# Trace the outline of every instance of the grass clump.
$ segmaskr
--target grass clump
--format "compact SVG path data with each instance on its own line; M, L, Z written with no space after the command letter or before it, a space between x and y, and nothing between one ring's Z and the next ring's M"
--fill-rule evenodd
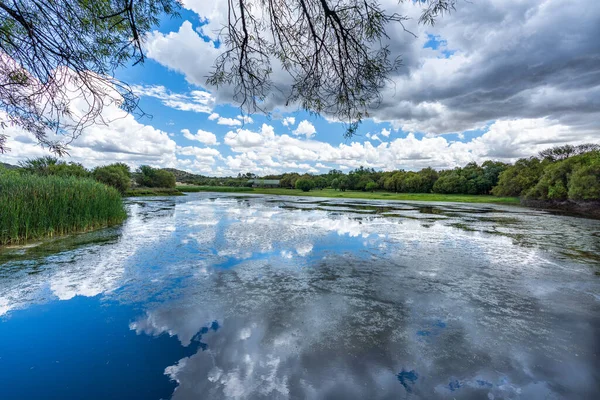
M86 231L122 222L127 217L121 196L117 190L89 178L82 178L71 176L41 176L0 170L0 245L17 244L29 240Z

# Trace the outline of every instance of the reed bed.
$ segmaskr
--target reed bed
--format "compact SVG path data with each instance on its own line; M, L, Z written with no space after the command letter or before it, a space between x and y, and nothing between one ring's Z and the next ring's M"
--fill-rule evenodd
M0 245L17 244L30 240L86 231L119 223L127 217L121 196L117 190L88 178L49 176L23 175L16 173L0 173Z

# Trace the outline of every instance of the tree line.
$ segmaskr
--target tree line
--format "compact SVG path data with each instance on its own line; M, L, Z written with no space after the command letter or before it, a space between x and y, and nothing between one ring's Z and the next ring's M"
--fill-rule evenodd
M392 171L377 171L372 168L359 167L346 173L335 168L324 174L302 174L294 172L260 177L252 172L240 173L235 177L211 177L193 174L175 169L159 169L144 165L132 172L128 164L118 163L102 166L89 170L79 163L68 163L52 157L44 157L23 162L19 166L23 172L39 175L50 175L92 177L98 181L118 189L123 194L133 185L152 188L174 188L177 182L201 186L222 186L235 187L252 186L251 179L278 179L281 187L306 191L329 188L341 191L383 191L399 193L428 193L508 196L539 200L600 200L600 146L595 144L586 144L577 146L566 145L549 148L532 157L520 159L513 164L489 160L479 164L472 162L462 167L437 171L430 167L415 171L396 170Z
M302 174L294 172L261 177L265 179L278 179L282 188L294 188L306 191L328 188L343 191L349 190L362 191L385 191L399 193L430 193L509 196L540 200L593 200L600 199L600 146L595 144L585 144L576 146L568 145L553 147L540 152L537 156L519 159L513 164L489 160L480 165L474 162L458 168L437 171L430 167L415 171L396 170L392 171L377 171L372 168L359 167L346 173L340 170L333 169L324 174ZM191 176L187 183L209 186L248 186L248 180L258 178L256 174L248 172L234 177L220 178L197 176Z
M527 199L553 201L576 200L600 200L600 146L591 144L576 146L561 146L543 151L536 157L521 159L502 173L497 186L492 190L492 194L499 196L519 196Z
M520 159L513 164L489 160L479 165L473 162L463 167L438 171L428 167L415 172L402 170L382 172L369 168L360 167L345 174L341 171L335 169L321 175L302 175L295 173L287 173L279 176L275 175L266 177L274 179L279 178L282 187L299 189L306 191L313 189L333 188L337 190L382 191L401 193L431 193L508 196L537 200L553 201L570 200L600 200L600 146L595 144L586 144L577 146L568 145L554 147L540 152L538 156Z

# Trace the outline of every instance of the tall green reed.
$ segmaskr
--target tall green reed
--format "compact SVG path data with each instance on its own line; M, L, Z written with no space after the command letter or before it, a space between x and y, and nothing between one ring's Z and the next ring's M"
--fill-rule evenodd
M20 243L28 240L86 231L122 222L127 216L120 194L117 190L88 178L24 175L8 171L4 172L0 171L0 245Z

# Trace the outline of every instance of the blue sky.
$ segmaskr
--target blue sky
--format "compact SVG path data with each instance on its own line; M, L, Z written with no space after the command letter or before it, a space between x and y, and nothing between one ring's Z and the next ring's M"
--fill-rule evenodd
M345 126L326 117L313 116L292 106L287 107L275 96L266 100L270 115L254 114L243 117L231 95L231 88L209 88L204 81L220 51L216 29L223 23L227 1L184 0L180 18L164 18L146 40L146 60L145 64L118 70L117 77L132 85L140 97L140 106L147 116L122 115L115 105L108 105L104 113L108 124L92 127L70 145L70 159L90 167L121 160L135 167L143 163L159 167L173 167L207 175L236 175L240 172L268 174L290 171L318 173L334 168L349 170L361 165L386 170L398 169L449 168L488 159L512 161L558 144L600 142L600 91L598 54L600 45L596 39L600 24L600 9L586 6L589 1L485 0L461 3L455 12L443 18L433 27L417 25L420 8L413 2L382 1L383 6L411 18L405 25L418 37L410 36L398 26L389 26L391 54L402 56L403 64L383 91L383 101L360 126L354 138L344 139ZM0 157L1 161L14 163L27 158L46 154L26 132L15 129L8 132L11 152ZM275 70L274 81L286 83L285 73ZM569 35L555 28L558 24L571 27Z

